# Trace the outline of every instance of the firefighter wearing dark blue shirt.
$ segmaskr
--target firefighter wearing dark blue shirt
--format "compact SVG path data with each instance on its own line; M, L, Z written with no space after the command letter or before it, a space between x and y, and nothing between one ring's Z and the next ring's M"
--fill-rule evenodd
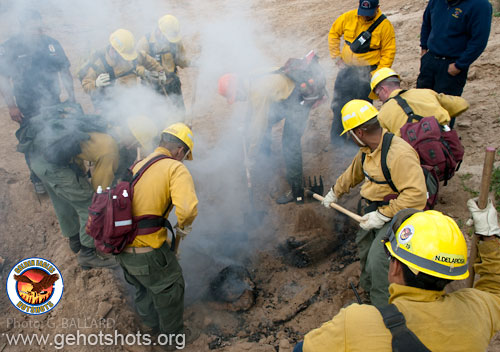
M466 83L468 68L481 54L486 46L489 38L492 16L492 7L488 0L430 0L424 13L421 31L421 42L422 54L420 72L417 82L417 88L430 88L439 93L444 93L450 95L460 96Z
M24 13L20 18L20 24L21 32L0 45L0 92L3 96L8 107L11 119L20 124L20 128L16 132L16 136L21 144L25 141L24 131L28 120L39 113L42 108L59 104L61 91L59 76L69 100L75 101L72 76L69 70L70 63L58 41L42 33L42 22L40 14L36 11L31 10ZM31 173L31 179L37 193L45 193L43 185L35 175ZM26 159L28 166L30 161Z

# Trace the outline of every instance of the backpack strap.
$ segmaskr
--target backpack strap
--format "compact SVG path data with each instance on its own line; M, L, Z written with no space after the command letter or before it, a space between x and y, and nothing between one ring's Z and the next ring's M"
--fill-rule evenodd
M381 151L381 164L382 170L385 180L386 181L379 181L374 179L369 175L367 173L363 168L364 175L372 182L379 184L388 184L394 192L399 193L398 189L396 187L392 181L391 175L389 169L387 165L387 156L394 134L388 132L384 135L383 139ZM362 165L363 165L366 157L366 153L362 153Z
M162 154L161 154L152 158L145 163L137 173L133 174L133 177L130 183L133 188L140 178L149 167L158 161L164 159L173 159L172 157ZM136 165L134 163L134 165L132 167Z
M367 30L368 32L372 33L376 28L382 22L386 19L386 17L383 13Z
M405 99L400 95L407 91L406 90L402 90L394 97L389 99L395 99L398 104L403 110L407 116L408 118L407 123L412 123L412 120L416 119L414 120L420 121L423 117L415 114Z
M388 305L383 307L376 307L382 315L385 326L389 329L392 335L392 350L399 352L403 351L408 352L431 352L406 325L406 321L404 316L393 303Z
M175 249L176 236L172 226L168 219L164 218L172 204L170 200L161 217L150 219L145 219L138 221L138 229L157 227L164 227L172 233L171 250L174 251ZM152 158L142 166L140 170L136 173L134 175L131 182L131 188L133 192L133 188L140 178L150 166L159 161L163 159L172 159L174 158L161 154L163 155L158 155ZM134 163L130 169L134 167L136 163Z
M391 188L394 192L399 193L398 189L396 187L392 181L390 171L387 165L387 155L391 145L394 134L390 133L386 133L383 138L382 148L381 153L381 165L384 176L386 178L387 182Z
M96 54L102 63L106 72L107 73L108 73L110 77L110 81L114 81L116 78L114 71L114 69L110 66L105 57L105 53L104 52L100 52Z

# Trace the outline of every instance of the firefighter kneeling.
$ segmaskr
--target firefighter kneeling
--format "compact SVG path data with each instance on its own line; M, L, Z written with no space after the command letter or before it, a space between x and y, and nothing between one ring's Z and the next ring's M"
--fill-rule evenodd
M388 278L391 283L389 305L379 309L373 306L353 304L339 312L333 319L307 334L304 340L295 347L294 352L311 351L317 352L338 350L343 351L402 351L411 346L413 351L485 351L491 339L500 328L500 251L498 215L491 202L481 211L474 200L469 200L467 204L473 216L476 233L479 237L478 250L479 259L474 266L476 273L480 275L473 288L465 288L448 294L443 290L450 281L466 279L469 275L467 268L467 245L464 237L454 220L436 211L418 211L414 209L402 210L394 217L384 243L390 262Z

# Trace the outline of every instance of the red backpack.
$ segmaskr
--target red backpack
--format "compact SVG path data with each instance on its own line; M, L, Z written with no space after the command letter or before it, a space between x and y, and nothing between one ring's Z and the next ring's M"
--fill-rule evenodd
M407 123L400 129L401 137L411 145L416 150L419 155L421 164L431 167L434 169L440 181L444 181L445 186L454 173L458 170L463 159L464 150L459 137L455 130L445 130L439 124L434 116L424 117L415 114L401 94L405 92L404 90L394 97L394 98L408 117Z
M300 59L292 58L288 59L284 66L283 66L275 72L282 73L295 82L300 94L300 104L313 107L314 108L320 105L324 101L327 96L326 85L326 77L323 69L319 63L319 59L312 49L305 57Z
M103 253L119 254L124 249L126 245L131 244L137 235L143 235L153 233L164 227L171 231L173 237L171 248L175 248L175 236L171 225L165 216L171 204L170 202L161 216L155 215L146 215L135 217L132 214L132 203L134 187L146 170L157 161L168 158L173 159L165 155L159 155L154 157L150 160L133 176L131 181L121 181L116 186L94 194L91 205L89 208L89 217L86 226L86 231L94 240L96 248ZM132 169L135 164L129 168L132 176Z
M378 207L389 204L389 200L396 199L400 192L393 183L390 171L387 164L387 156L394 134L389 132L384 134L382 143L381 154L381 166L385 181L378 181L374 179L363 170L364 176L371 181L378 184L388 184L395 193L396 194L390 194L385 197L383 201L376 202L372 202L374 205L374 211ZM427 192L427 201L424 210L429 210L433 209L438 200L439 182L435 169L427 165L421 165L425 180ZM363 166L366 155L364 152L362 155L362 164Z

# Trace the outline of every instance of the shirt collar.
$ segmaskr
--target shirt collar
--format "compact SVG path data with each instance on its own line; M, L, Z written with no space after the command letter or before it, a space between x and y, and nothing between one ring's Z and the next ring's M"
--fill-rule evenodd
M446 294L444 290L440 291L428 290L421 289L403 285L393 283L389 287L390 298L389 299L389 304L393 303L398 300L414 301L425 302L431 302L436 301L440 299Z
M396 89L394 90L390 93L389 98L390 98L394 97L400 93L403 89Z

